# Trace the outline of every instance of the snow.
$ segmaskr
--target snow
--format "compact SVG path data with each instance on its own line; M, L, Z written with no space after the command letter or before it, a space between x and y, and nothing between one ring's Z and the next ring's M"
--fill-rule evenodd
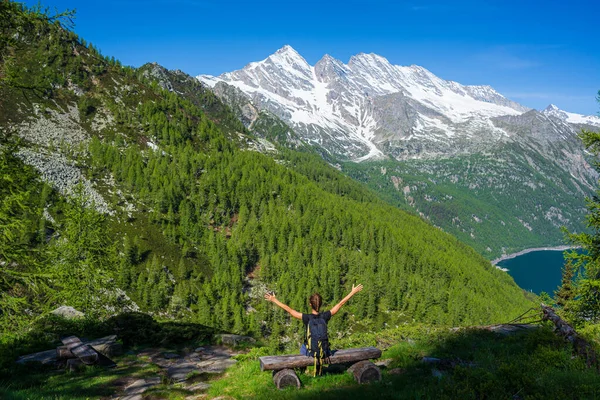
M588 116L580 114L568 112L561 109L554 104L550 104L547 108L542 111L543 114L550 116L552 116L572 124L582 124L596 126L600 126L600 117L596 116Z
M490 118L505 115L520 115L523 107L517 104L514 108L492 102L496 100L506 100L506 104L511 104L490 86L465 86L456 82L443 80L424 68L412 65L408 67L393 65L382 56L362 53L351 57L347 65L326 54L319 62L325 74L321 80L317 77L314 66L309 65L291 46L287 45L262 61L250 63L244 69L224 74L218 77L203 75L196 77L212 88L219 80L232 85L253 97L258 95L265 104L272 102L281 106L284 111L277 113L294 127L299 127L313 133L323 131L318 127L333 131L329 134L341 142L363 143L368 153L355 160L359 161L384 156L374 141L378 125L370 105L374 97L397 93L401 93L444 116L437 118L419 115L412 130L423 134L439 135L441 130L447 139L454 137L458 132L445 122L473 124L475 120L485 120L481 123L493 127ZM494 127L501 136L505 132Z

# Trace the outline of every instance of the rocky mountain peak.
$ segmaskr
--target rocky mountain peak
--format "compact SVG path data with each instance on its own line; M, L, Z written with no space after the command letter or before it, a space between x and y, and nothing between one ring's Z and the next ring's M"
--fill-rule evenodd
M398 158L426 157L436 154L452 154L471 151L475 145L477 149L514 135L494 125L493 118L509 115L515 116L527 112L528 108L506 98L488 85L465 85L438 77L426 68L417 65L405 66L393 65L385 57L372 53L360 53L351 57L347 65L327 54L312 67L292 46L286 45L262 61L252 63L243 69L218 76L198 76L200 80L212 87L221 81L238 88L258 107L274 114L292 127L304 140L318 144L331 154L357 161L389 155Z
M349 71L347 67L340 61L327 54L315 64L314 69L317 80L321 82L329 82L338 78L345 78Z
M291 68L302 73L306 73L310 71L311 67L303 57L294 49L289 45L285 45L267 58L265 61L269 61L277 66L281 67L285 69Z
M591 126L596 127L600 126L600 117L596 116L588 116L580 114L568 112L561 109L553 104L551 104L540 112L547 116L559 119L566 122L574 124Z
M174 90L172 85L167 75L168 70L156 62L151 62L143 65L140 69L142 71L142 75L150 79L155 79L162 88L170 91Z

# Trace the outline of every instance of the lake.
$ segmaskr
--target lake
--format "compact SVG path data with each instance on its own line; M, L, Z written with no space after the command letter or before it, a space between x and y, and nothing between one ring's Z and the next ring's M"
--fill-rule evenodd
M562 273L562 269L564 264L563 251L545 250L541 250L528 253L509 259L501 261L497 265L503 268L507 268L509 273L520 287L526 290L539 294L544 291L553 296L554 291L560 285Z

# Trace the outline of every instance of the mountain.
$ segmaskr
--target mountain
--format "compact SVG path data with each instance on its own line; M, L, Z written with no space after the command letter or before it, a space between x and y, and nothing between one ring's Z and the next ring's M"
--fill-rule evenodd
M600 127L600 117L596 116L589 116L573 113L567 112L558 108L558 107L551 103L547 108L542 111L543 114L547 116L556 118L568 123L580 125L584 125L596 127Z
M241 105L273 114L289 125L302 141L311 144L324 158L350 176L366 184L391 204L414 212L464 241L489 258L531 247L563 244L562 225L573 231L584 231L585 197L592 195L598 176L577 135L581 128L599 129L598 117L587 117L561 111L552 106L541 112L529 109L504 97L489 86L468 86L442 79L419 66L395 66L379 55L362 53L351 57L347 65L327 55L311 67L291 46L285 46L263 61L250 63L242 69L215 77L202 75L196 78L213 89L216 95L235 109ZM235 102L231 101L229 93L235 93Z
M137 70L106 56L60 23L60 19L13 2L0 2L3 27L0 33L0 178L0 220L6 229L0 237L0 332L19 337L35 319L60 304L73 306L95 319L103 319L128 307L178 321L191 321L222 331L249 333L278 345L298 338L289 335L289 321L262 298L267 288L276 291L278 297L298 310L306 310L306 295L319 290L326 306L334 305L354 283L364 283L366 295L355 298L330 325L345 336L356 326L374 331L388 324L419 321L453 325L507 321L532 306L531 300L510 278L456 238L380 200L373 192L342 174L308 149L285 124L260 127L260 110L245 121L251 129L238 120L237 113L190 76L150 63ZM290 144L291 149L276 145L257 135L264 134Z
M473 141L480 145L501 140L505 133L494 128L489 118L504 115L517 115L529 109L507 99L488 86L465 86L458 83L441 79L419 66L404 67L392 65L382 56L362 53L352 57L347 65L327 55L311 67L291 46L285 46L265 60L249 64L241 70L214 77L202 75L197 78L212 87L223 81L247 94L258 108L268 110L290 125L300 136L313 143L317 143L333 155L357 161L382 158L392 153L397 158L424 157L422 148L430 145L437 151L453 154L472 149L475 145Z

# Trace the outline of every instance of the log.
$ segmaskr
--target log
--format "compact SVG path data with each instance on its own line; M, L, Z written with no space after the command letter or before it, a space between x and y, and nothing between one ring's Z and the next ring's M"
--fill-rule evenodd
M285 355L283 356L266 356L260 357L260 363L261 371L270 370L282 370L288 368L300 368L310 366L314 364L314 358L301 355ZM362 348L348 349L335 351L326 364L333 364L348 363L371 359L379 358L381 355L381 350L374 347Z
M66 338L61 339L62 343L77 357L86 365L91 365L95 364L98 360L98 354L91 346L82 343L82 342L77 336L71 336Z
M123 349L122 344L114 342L105 342L107 343L90 344L93 349L107 357L111 357L121 355L123 354Z
M122 346L115 342L117 338L116 334L108 336L90 341L84 341L83 343L91 346L100 353L104 353L107 357L118 355L120 351L122 354ZM46 365L56 364L58 357L57 349L52 349L46 351L25 355L18 358L17 363L24 364L30 362L37 362ZM110 346L110 350L106 346ZM110 352L112 354L106 354Z
M360 361L352 365L348 370L351 374L352 373L357 383L361 384L381 380L381 373L379 368L370 361L364 360L365 361Z
M565 321L556 314L552 307L542 304L543 319L553 322L559 335L564 337L568 341L572 343L573 347L577 354L585 358L588 367L594 366L599 367L597 360L597 356L592 346L584 339L580 337L574 329Z
M56 348L56 355L57 359L61 360L62 359L67 359L76 358L76 357L71 351L68 347L63 345Z
M294 370L287 368L274 373L273 380L277 388L281 390L289 386L295 386L300 389L301 383Z

